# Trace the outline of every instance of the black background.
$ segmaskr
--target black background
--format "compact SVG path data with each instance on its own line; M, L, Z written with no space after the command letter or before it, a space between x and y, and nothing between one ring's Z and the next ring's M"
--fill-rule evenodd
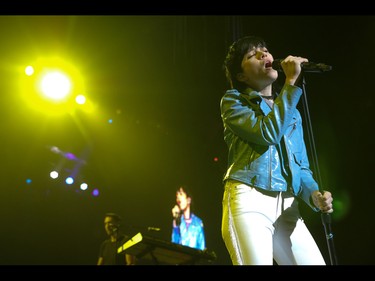
M117 212L124 218L123 231L143 231L169 242L171 231L171 210L175 201L175 189L180 185L187 185L193 191L195 211L205 222L207 247L218 255L215 264L229 265L230 261L221 238L220 226L221 220L222 177L226 166L226 147L223 139L219 103L226 86L221 66L229 45L241 35L258 35L266 40L274 57L283 58L290 54L306 57L313 62L321 62L332 66L332 71L320 74L306 73L306 91L322 183L334 196L335 210L332 224L338 261L344 265L374 265L374 222L370 214L374 193L372 180L373 140L374 81L375 17L344 15L244 15L240 16L214 15L49 15L0 16L1 52L0 70L1 74L0 119L3 136L0 140L1 173L0 220L1 224L0 265L96 265L99 246L105 235L103 221L105 212ZM79 111L75 115L49 116L28 106L19 93L20 70L36 57L57 54L75 64L85 78L87 94L98 106L94 115ZM85 159L87 164L81 167L79 176L90 184L91 189L85 192L49 179L48 172L61 158L49 150L48 146L55 146ZM301 206L306 222L329 264L329 258L325 235L319 214ZM100 196L94 198L89 191L93 188L100 189ZM162 228L160 232L148 233L149 226ZM26 178L32 178L32 184L26 184ZM114 123L107 124L110 117Z

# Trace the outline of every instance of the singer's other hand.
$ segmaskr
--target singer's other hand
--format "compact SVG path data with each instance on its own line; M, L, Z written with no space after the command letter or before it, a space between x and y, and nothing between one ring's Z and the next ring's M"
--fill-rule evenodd
M332 205L333 199L332 194L328 191L324 191L323 194L319 191L314 191L311 196L313 201L314 205L322 211L322 212L327 213L332 213L333 211L333 203Z
M181 211L178 205L175 205L172 209L172 215L174 218L178 218L180 214Z
M295 85L298 78L302 70L301 64L305 62L308 62L308 59L302 57L292 56L290 55L283 60L282 59L281 65L283 69L283 71L286 77L285 83L291 85Z

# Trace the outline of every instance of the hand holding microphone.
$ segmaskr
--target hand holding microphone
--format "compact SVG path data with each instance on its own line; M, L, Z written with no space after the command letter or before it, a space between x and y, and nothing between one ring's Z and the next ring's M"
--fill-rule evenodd
M333 203L333 198L331 192L327 191L321 191L323 192L318 191L314 191L311 196L312 198L312 200L315 206L320 209L323 213L332 213L333 211L333 206L332 201Z
M285 83L291 85L298 85L300 81L300 74L303 72L317 73L321 73L326 71L330 71L332 68L331 66L321 63L316 63L310 62L305 58L293 56L289 56L284 59L275 59L272 63L272 68L280 72L284 72L286 78Z
M302 71L312 73L320 73L332 70L332 66L321 63L307 62L302 62L301 65ZM278 71L279 72L284 72L282 65L283 59L275 59L272 64L272 68Z
M172 212L173 218L177 219L180 215L181 213L181 211L178 205L176 205L172 208Z
M175 205L172 209L172 213L174 220L174 222L175 226L179 226L181 221L181 210L178 205Z
M302 63L307 63L309 59L289 55L289 56L284 59L284 60L280 61L280 65L285 75L286 79L285 78L285 83L291 85L296 85L296 83L302 71ZM272 64L272 66L275 70L274 65L276 65L278 61L276 59L276 64L275 61Z

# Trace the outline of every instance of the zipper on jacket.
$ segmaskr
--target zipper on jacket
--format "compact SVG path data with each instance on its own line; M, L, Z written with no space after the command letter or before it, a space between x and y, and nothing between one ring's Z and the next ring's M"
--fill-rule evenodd
M272 188L272 160L271 155L272 157L272 153L271 149L272 150L274 146L272 144L269 148L269 157L268 155L269 159L269 179L268 177L269 181L269 187Z
M294 132L297 126L297 121L296 121L292 124L293 128L292 127L291 131L288 135L288 138L290 138Z

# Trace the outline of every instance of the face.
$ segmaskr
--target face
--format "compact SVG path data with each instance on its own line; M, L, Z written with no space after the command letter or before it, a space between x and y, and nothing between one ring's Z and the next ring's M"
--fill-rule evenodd
M184 188L180 188L176 193L176 202L181 210L182 211L186 210L186 208L190 206L191 200L191 198L189 197L187 197L187 195L183 189Z
M236 77L240 81L245 83L251 88L255 90L260 91L269 86L276 80L278 76L278 72L272 68L273 56L268 52L267 48L263 47L259 47L257 48L252 48L244 55L241 63L242 73L238 73Z
M115 232L115 228L116 230L119 226L118 222L112 217L108 217L110 216L106 217L105 216L104 223L105 230L108 236L113 235Z

